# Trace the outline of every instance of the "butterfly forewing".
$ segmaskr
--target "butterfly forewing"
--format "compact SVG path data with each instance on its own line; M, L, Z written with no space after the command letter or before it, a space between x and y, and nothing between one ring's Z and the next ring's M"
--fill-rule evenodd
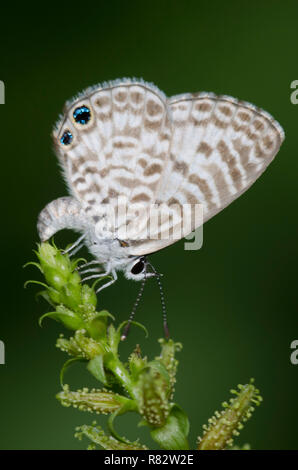
M59 124L54 135L60 158L66 175L66 179L73 194L81 203L88 214L95 214L100 204L112 204L117 202L118 196L126 196L128 202L141 202L149 205L155 201L163 170L168 159L171 134L166 98L153 86L141 82L124 81L109 84L105 87L92 90L88 92L69 106L66 115ZM85 107L90 110L91 114L90 120L83 124L75 122L74 117L75 110ZM60 140L67 130L73 135L72 142L68 145L63 145Z

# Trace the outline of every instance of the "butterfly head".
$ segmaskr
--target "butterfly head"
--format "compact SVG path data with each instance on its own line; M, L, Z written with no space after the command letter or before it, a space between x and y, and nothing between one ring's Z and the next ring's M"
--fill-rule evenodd
M140 256L142 257L135 258L126 265L124 269L124 274L127 279L131 279L137 281L143 280L143 279L151 277L155 275L156 274L152 272L148 272L148 268L150 264L146 258L145 256Z

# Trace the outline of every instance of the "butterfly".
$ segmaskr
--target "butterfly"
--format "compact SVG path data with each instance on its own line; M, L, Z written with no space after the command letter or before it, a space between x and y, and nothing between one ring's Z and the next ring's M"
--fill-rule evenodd
M132 220L123 219L116 225L111 223L108 208L116 208L120 197L125 197L129 205L141 203L145 209L154 204L179 207L200 204L204 207L203 222L207 221L247 190L263 172L277 153L284 138L283 128L268 113L246 102L227 96L218 96L206 92L182 94L168 98L154 85L138 79L117 79L88 89L66 104L64 111L53 132L54 146L71 196L59 198L49 203L41 212L38 219L38 230L41 241L46 241L58 231L65 228L77 231L82 234L69 250L74 254L84 243L96 259L86 264L82 273L93 273L85 279L111 275L112 279L100 288L106 287L117 280L117 271L123 271L127 279L141 280L157 274L146 256L175 242L174 237L161 237L162 225L158 226L156 236L152 238L143 236L145 223L135 226L136 237L119 238L119 225L126 228ZM172 212L169 224L172 230L177 221ZM193 223L189 231L197 228ZM104 266L103 273L98 265Z

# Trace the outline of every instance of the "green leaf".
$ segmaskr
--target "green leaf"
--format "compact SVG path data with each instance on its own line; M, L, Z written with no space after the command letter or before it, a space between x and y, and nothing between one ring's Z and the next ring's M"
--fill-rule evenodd
M46 288L47 289L49 288L48 285L42 282L33 280L29 280L24 283L24 288L25 288L30 284L34 284L41 285L41 286Z
M133 322L129 322L129 320L125 320L127 321L122 322L117 329L117 331L120 335L121 331L126 324L129 323L132 325L138 326L140 328L144 330L146 338L149 336L147 328L142 324L138 322L132 321Z
M60 383L63 388L64 384L63 382L66 370L68 370L70 366L74 364L76 362L85 362L86 360L82 357L74 357L76 358L72 358L66 361L63 365L60 372Z
M38 268L40 272L43 272L40 264L36 262L27 262L27 263L23 265L23 268L25 268L30 265L34 266Z
M117 355L118 351L118 347L120 340L120 334L118 330L116 330L113 324L110 324L107 330L108 337L108 341L111 351L113 355Z
M52 301L47 290L43 290L35 294L35 299L38 300L40 296L41 297L45 300L54 308L55 308L55 304Z
M115 430L114 425L114 421L116 417L122 414L127 411L131 411L124 405L119 409L117 410L109 416L107 423L110 434L116 439L121 442L128 444L130 443L125 437L121 437Z
M40 285L45 288L48 293L49 299L51 300L48 300L51 305L54 303L58 304L59 302L60 304L60 293L53 288L42 282L33 280L29 280L25 282L24 287L25 289L29 284L33 284ZM44 292L46 291L41 291Z
M95 315L94 319L101 317L109 317L113 320L115 320L115 317L110 313L106 310L103 310L99 312Z
M103 310L103 311L95 313L95 314L91 320L87 323L87 329L90 335L93 339L98 340L106 336L107 321L107 317L111 317L114 321L114 317L107 311Z
M187 416L183 410L179 406L175 404L172 409L167 419L165 424L161 427L152 429L151 434L152 438L159 444L162 449L169 450L189 450L189 445L187 440L187 436L189 432L189 422Z
M80 317L79 317L73 312L69 310L70 311L60 312L49 312L41 316L39 320L39 326L42 326L42 321L43 323L44 318L51 318L59 322L63 323L63 325L67 328L71 330L75 330L80 329L84 327L84 323Z
M82 261L83 261L83 264L87 263L87 260L85 258L81 257L73 260L74 261L70 260L71 266L71 271L73 271L77 268L79 263Z
M103 364L103 356L101 355L97 355L99 356L96 356L88 362L87 368L92 375L98 380L107 386L108 385L108 381L107 381Z

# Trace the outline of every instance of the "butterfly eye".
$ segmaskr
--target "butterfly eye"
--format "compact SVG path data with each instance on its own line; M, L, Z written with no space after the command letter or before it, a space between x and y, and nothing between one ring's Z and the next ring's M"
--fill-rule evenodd
M141 260L138 262L132 267L131 272L131 273L136 275L141 273L143 270L145 265L143 260Z
M71 143L73 139L73 136L70 131L66 130L63 134L61 138L60 139L61 144L66 145L72 144Z
M83 125L87 124L90 121L91 117L91 113L90 109L86 106L81 106L77 108L76 108L73 113L73 117L75 121L76 122Z

